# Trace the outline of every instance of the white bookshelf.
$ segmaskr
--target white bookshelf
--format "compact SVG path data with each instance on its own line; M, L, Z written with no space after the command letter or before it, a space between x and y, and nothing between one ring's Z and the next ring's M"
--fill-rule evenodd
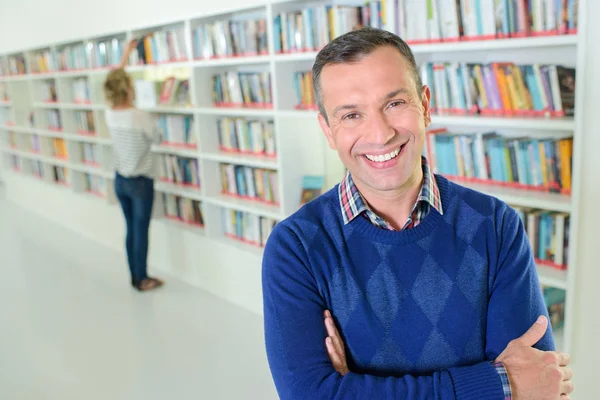
M67 46L96 42L114 37L128 39L152 31L168 29L184 29L186 54L184 60L160 64L128 66L126 70L138 78L158 81L171 74L186 76L190 81L191 107L157 106L146 110L157 115L166 114L193 117L198 146L194 149L159 146L152 148L158 154L170 154L198 160L201 188L188 188L156 180L155 188L159 195L165 193L200 201L205 219L205 227L199 228L165 219L160 221L170 229L194 232L224 245L260 256L262 249L224 237L221 227L220 210L231 209L277 220L284 218L299 208L302 175L325 175L328 188L342 178L343 168L335 153L328 149L317 122L317 112L296 110L292 84L293 72L310 70L317 53L312 51L287 54L274 54L272 17L283 11L298 10L307 4L302 1L269 1L259 6L211 15L199 15L188 19L171 21L162 25L142 27L99 37L78 39L70 42L23 50L28 70L30 61L28 55L35 51L47 48L56 52ZM0 126L0 136L13 132L19 135L37 135L41 138L65 140L69 151L68 160L57 160L44 151L38 154L2 147L3 154L63 167L73 172L73 192L82 192L80 181L83 173L104 177L107 189L105 195L108 204L116 204L112 187L114 177L109 138L104 119L105 106L102 96L102 82L110 69L96 68L0 77L0 82L8 83L11 100L0 104L11 111L13 126ZM581 183L580 159L582 130L581 113L572 118L506 118L475 116L436 115L431 118L434 126L506 131L552 137L574 133L573 190L570 196L477 184L461 184L492 195L512 205L571 213L571 243L577 243L579 187ZM418 45L411 46L418 62L441 61L541 63L572 64L580 74L583 60L580 35L559 36ZM193 54L192 31L200 24L221 19L240 19L244 18L266 18L269 54L235 58L196 59ZM211 100L210 75L228 70L243 71L269 71L271 78L273 109L215 107ZM272 120L275 126L276 158L224 153L218 150L215 121L223 117ZM222 195L219 166L221 162L277 171L279 176L280 205L270 205ZM577 261L576 247L571 245L568 270L562 271L540 265L538 269L541 283L567 290L565 328L556 335L561 349L570 351L573 335L573 292ZM83 164L72 154L85 142L103 147L103 161L99 168ZM92 112L96 133L95 137L78 134L73 121L75 112ZM69 88L73 81L82 78L88 81L91 94L90 104L80 104L73 101ZM55 82L59 103L47 103L37 97L37 88L46 81ZM62 132L50 130L44 124L44 112L57 109L63 123ZM387 29L393 31L396 1L387 1ZM585 85L577 79L577 107L580 111ZM337 1L317 1L310 4L341 4ZM29 123L29 113L35 114L35 125ZM349 0L343 4L362 4L362 1ZM28 176L24 168L14 176ZM156 207L163 208L159 201Z

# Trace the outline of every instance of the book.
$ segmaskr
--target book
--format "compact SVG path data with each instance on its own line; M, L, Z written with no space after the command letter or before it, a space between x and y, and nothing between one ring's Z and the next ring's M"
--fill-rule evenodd
M192 116L170 115L160 115L157 120L157 125L163 137L162 145L192 148L197 148L197 143L196 136L194 132L194 120Z
M164 182L186 187L191 187L196 189L200 189L200 182L199 165L197 159L165 154L161 156L159 179Z
M302 190L300 202L300 206L305 204L316 198L322 194L324 183L324 176L303 176L302 181Z
M224 208L221 211L221 217L224 235L229 238L243 242L258 247L264 247L267 241L269 236L277 222L278 221L272 219L245 212Z
M217 127L219 147L220 151L236 153L249 154L260 156L276 157L274 128L273 121L269 121L226 117L217 119Z
M540 140L527 137L504 137L494 132L464 133L454 133L442 128L427 131L426 152L433 171L455 180L511 187L527 190L535 190L567 194L571 192L573 137Z
M204 227L204 219L201 204L199 201L167 193L162 193L163 203L163 209L165 217L169 219L174 220L198 227Z
M265 19L246 19L242 20L224 20L203 24L192 29L192 40L195 59L210 59L228 57L238 57L264 55L268 54L267 39L267 23Z
M264 108L272 108L271 86L270 75L268 72L238 72L231 71L214 75L213 74L212 79L213 93L212 91L213 104L218 107L241 107Z
M221 193L225 195L262 202L268 204L275 205L279 205L279 192L278 175L277 171L223 163L220 165L221 171Z

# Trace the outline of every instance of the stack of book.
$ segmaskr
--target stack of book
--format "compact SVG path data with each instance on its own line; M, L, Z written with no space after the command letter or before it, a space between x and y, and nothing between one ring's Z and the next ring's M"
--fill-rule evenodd
M190 106L191 102L189 90L189 80L178 80L174 77L170 77L163 82L159 99L159 104L162 105Z
M57 166L53 166L52 169L52 178L53 182L57 184L66 186L70 186L70 179L69 170L63 167Z
M32 174L36 177L40 179L44 179L44 167L41 161L35 160L31 160L32 170Z
M265 18L260 20L216 21L198 26L193 31L193 41L194 57L197 59L209 59L227 57L250 56L263 55L268 54L267 31L266 22Z
M66 46L59 50L58 54L60 70L62 71L77 70L86 69L89 67L87 54L86 51L86 46L83 44L74 44L72 45Z
M58 102L56 87L54 80L47 80L39 82L39 98L43 101L47 103L52 102Z
M200 181L198 160L189 158L180 157L172 155L162 155L162 161L161 180L169 183L197 188L200 189Z
M6 58L2 57L1 59L0 57L0 76L5 76L9 75L9 72L8 61Z
M101 148L97 145L90 143L82 143L82 162L85 164L95 166L100 166L101 162Z
M231 71L212 76L213 92L213 102L216 107L242 107L273 108L272 102L270 74L267 72L255 72L257 73Z
M294 73L294 86L296 97L296 109L307 110L318 110L316 99L314 95L313 85L312 72L308 71L309 72L298 72Z
M8 56L8 69L9 75L17 75L26 74L27 72L25 64L25 59L23 55L17 54L19 55L14 55Z
M87 78L80 78L74 80L72 84L72 90L73 98L75 103L83 103L87 104L91 103L91 98L89 84Z
M192 148L197 148L196 138L194 132L193 117L191 116L167 115L160 115L157 121L157 124L163 136L163 145L172 146Z
M463 40L489 40L499 38L514 38L530 36L543 36L565 34L573 34L577 32L577 16L578 0L459 0L430 1L412 0L400 0L397 10L396 31L409 44L448 42Z
M96 135L93 111L77 111L75 115L76 115L77 131L78 134L87 135Z
M20 172L22 168L21 165L21 158L15 155L10 154L9 156L8 154L8 162L10 166L10 167L13 171Z
M202 214L200 202L191 199L178 196L171 194L163 193L163 197L164 211L166 218L179 221L188 224L198 226L203 226L204 224L203 214Z
M7 143L9 147L15 149L18 147L17 144L16 136L15 132L10 131L9 133L8 131L8 139Z
M264 247L270 234L272 231L277 221L257 215L229 209L222 209L222 220L224 233L227 237L247 243L255 246Z
M58 131L62 131L62 125L59 111L54 109L52 110L47 110L46 112L48 123L48 128L49 130Z
M249 200L257 201L273 205L279 205L280 199L278 175L277 171L229 164L221 164L221 172L222 194Z
M219 147L221 151L272 157L276 157L275 138L274 126L273 121L253 120L249 120L241 118L223 118L217 120L218 133L219 137Z
M102 68L119 65L120 62L123 55L124 47L124 40L121 39L114 38L110 40L105 40L95 43L87 43L87 54L91 68Z
M52 72L57 70L58 65L54 56L52 52L48 49L49 50L38 51L31 54L30 58L30 62L32 73L39 73Z
M564 325L565 304L566 296L566 291L561 289L546 286L542 286L542 288L545 304L547 308L550 319L550 322L554 331L561 329Z
M40 141L40 136L36 135L28 135L29 139L26 144L26 150L30 152L36 153L40 153L41 152Z
M185 44L184 28L169 30L157 31L147 35L138 41L137 51L132 53L130 61L132 65L145 64L151 64L183 61L187 60Z
M85 172L84 177L85 192L101 197L106 197L107 187L106 179L100 176L93 175Z
M8 108L0 107L0 125L9 125L11 121L10 117L10 113Z
M535 259L538 264L550 266L559 269L566 269L568 264L570 215L566 213L553 212L521 207L513 207L519 215L524 225Z
M66 142L64 139L54 138L52 140L52 156L56 158L65 159L67 159L67 153Z
M305 8L299 11L283 12L274 17L274 52L283 53L309 51L315 51L319 50L336 37L353 30L368 26L376 28L382 28L385 21L385 1L371 1L362 6L339 6L321 5Z
M10 99L8 91L8 85L4 82L0 82L0 102L6 102L10 101ZM0 75L1 77L1 73Z
M501 136L493 132L469 134L450 133L443 129L427 131L427 154L434 173L442 174L452 179L514 187L523 189L545 191L568 194L571 192L571 185L573 149L573 138L557 139L511 138Z
M575 69L554 65L517 65L509 63L474 64L458 63L428 63L421 66L422 81L432 89L431 105L433 113L462 115L471 114L517 116L549 116L558 117L574 115L575 95Z

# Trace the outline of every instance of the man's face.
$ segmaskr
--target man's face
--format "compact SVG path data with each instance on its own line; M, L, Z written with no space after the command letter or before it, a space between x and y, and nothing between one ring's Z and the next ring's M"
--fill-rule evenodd
M323 68L321 76L321 89L323 105L329 119L329 123L319 114L319 121L331 148L335 149L359 186L379 193L404 188L409 180L420 173L420 161L425 135L425 129L429 124L430 91L425 85L420 93L417 93L415 83L407 62L399 51L389 46L382 46L356 63L332 64Z

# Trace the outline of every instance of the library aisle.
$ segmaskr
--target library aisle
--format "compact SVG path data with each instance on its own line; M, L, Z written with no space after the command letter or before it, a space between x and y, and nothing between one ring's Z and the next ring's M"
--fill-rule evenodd
M0 399L27 399L145 400L164 399L236 399L240 398L277 399L265 356L261 317L237 307L195 288L167 277L167 286L153 293L137 293L127 286L126 266L119 253L45 220L6 201L0 184L0 265L2 269L0 286Z

